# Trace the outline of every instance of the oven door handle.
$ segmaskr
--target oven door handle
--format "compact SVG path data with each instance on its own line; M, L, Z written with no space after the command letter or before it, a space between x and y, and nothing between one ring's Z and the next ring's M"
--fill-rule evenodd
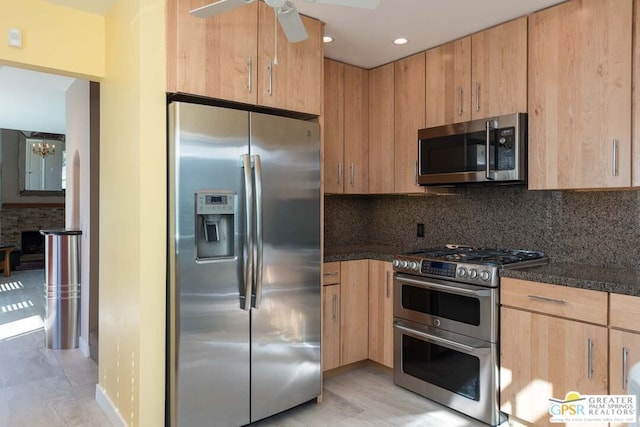
M416 285L424 288L446 292L455 294L472 296L477 297L489 297L491 293L491 289L471 290L455 286L451 286L430 281L411 279L412 278L401 277L396 275L396 280L401 283Z
M475 353L477 349L471 346L446 339L441 337L437 337L433 335L427 334L401 325L401 322L396 321L393 326L397 329L420 337L424 339L435 343L442 344L450 348L454 348L459 349L467 353Z

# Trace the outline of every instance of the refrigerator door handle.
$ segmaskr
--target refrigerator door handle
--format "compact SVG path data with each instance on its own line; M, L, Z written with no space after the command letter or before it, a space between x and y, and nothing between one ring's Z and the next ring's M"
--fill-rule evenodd
M261 304L263 277L263 216L262 183L262 172L260 155L254 155L255 179L255 199L256 223L255 227L256 245L256 253L255 272L254 274L256 287L255 290L255 297L254 308L259 309Z
M242 154L242 160L244 171L245 197L245 212L246 232L244 250L244 295L245 299L243 309L248 312L251 307L251 302L253 278L253 249L254 245L253 240L253 196L252 173L251 157L247 154Z

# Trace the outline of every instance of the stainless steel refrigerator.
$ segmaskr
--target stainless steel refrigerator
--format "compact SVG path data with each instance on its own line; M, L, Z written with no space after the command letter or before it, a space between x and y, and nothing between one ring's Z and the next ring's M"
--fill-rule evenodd
M168 395L168 419L171 426L189 427L208 426L242 426L273 415L315 398L321 394L320 340L321 336L320 181L320 145L318 123L285 117L183 102L170 102L169 107L169 214Z

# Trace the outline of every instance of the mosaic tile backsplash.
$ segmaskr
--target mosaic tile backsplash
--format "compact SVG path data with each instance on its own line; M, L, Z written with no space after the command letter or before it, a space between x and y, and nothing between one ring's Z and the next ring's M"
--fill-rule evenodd
M325 244L327 248L356 245L393 245L406 250L443 245L448 243L501 248L545 251L553 261L583 263L600 266L640 269L640 191L576 192L544 191L530 191L520 187L476 187L455 189L455 194L446 196L325 195ZM417 223L425 223L425 238L416 238Z

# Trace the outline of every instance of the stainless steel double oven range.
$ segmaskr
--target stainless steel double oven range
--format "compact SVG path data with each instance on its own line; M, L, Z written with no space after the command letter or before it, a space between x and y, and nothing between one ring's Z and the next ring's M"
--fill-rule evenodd
M499 411L499 269L504 268L517 268L547 263L548 259L540 252L513 250L482 249L448 244L446 247L430 249L396 256L393 262L394 274L394 380L396 384L492 426L500 424L506 418Z

